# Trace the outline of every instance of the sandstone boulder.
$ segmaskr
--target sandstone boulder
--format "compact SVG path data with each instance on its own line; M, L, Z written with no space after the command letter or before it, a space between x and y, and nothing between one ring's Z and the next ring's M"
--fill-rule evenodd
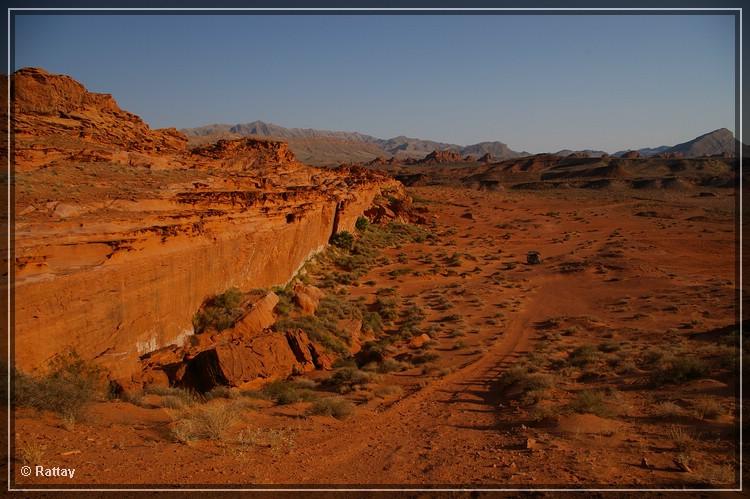
M410 348L417 349L422 347L431 340L430 336L424 333L411 339L408 345Z
M303 313L308 315L312 315L316 312L319 302L326 295L323 291L316 287L311 285L306 285L298 281L293 286L294 299L295 303L299 306Z
M357 319L343 319L338 322L337 327L340 331L344 332L351 340L351 345L349 350L351 354L356 354L361 350L362 344L362 321Z
M279 298L274 292L269 292L256 299L250 306L247 313L239 319L232 329L233 336L250 337L258 334L271 326L275 323L275 317L273 313L274 308L278 304Z
M230 342L219 344L213 348L199 353L187 362L182 376L174 380L174 384L185 386L203 392L220 385L238 386L258 378L268 378L285 377L292 374L294 366L298 364L297 359L290 347L284 334L269 331L244 342Z

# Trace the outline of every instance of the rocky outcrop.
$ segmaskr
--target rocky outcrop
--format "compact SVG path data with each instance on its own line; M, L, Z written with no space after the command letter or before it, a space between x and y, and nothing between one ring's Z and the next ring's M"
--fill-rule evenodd
M304 284L300 282L296 282L292 288L295 303L298 305L302 313L307 315L311 315L315 314L319 303L325 294L322 290L314 286Z
M264 330L271 327L275 322L275 317L273 311L279 300L278 296L272 292L264 294L264 295L250 304L245 306L247 311L244 316L240 318L234 326L234 330L238 336L248 338L258 334Z
M426 163L448 163L461 162L464 160L460 152L452 150L435 150L426 156L421 160L417 162L421 164Z
M127 388L145 386L156 384L183 387L203 393L217 386L240 386L247 383L286 377L292 374L318 369L329 369L332 361L326 352L311 340L303 330L280 332L266 329L248 337L238 333L235 328L216 334L201 333L189 345L168 347L144 356L143 369L128 380L119 380Z
M61 161L116 161L128 164L134 163L166 167L184 164L169 155L184 152L188 139L175 129L151 130L141 118L120 108L111 95L88 92L80 83L65 75L55 75L38 68L24 68L14 73L12 80L14 98L12 103L16 161L16 169L29 169Z
M15 93L13 125L16 131L15 268L15 358L18 368L27 372L42 367L57 353L72 347L85 359L93 359L122 379L141 371L140 357L168 347L179 349L197 340L203 353L219 340L193 333L192 318L207 298L235 286L244 291L287 283L306 260L324 247L334 231L353 230L357 218L385 193L392 199L406 199L402 186L385 175L360 168L320 169L298 163L282 143L244 138L187 151L179 134L151 129L139 118L118 108L111 96L90 93L71 78L35 70L22 70L12 75ZM282 359L280 340L273 335L253 340L254 346L228 344L201 358L211 366L213 354L221 366L236 362L221 375L239 379L254 371L266 373L264 366L232 361L253 348L269 350L269 355ZM257 303L256 315L245 317L236 328L245 339L266 330L273 297ZM328 362L322 352L317 352L320 366Z

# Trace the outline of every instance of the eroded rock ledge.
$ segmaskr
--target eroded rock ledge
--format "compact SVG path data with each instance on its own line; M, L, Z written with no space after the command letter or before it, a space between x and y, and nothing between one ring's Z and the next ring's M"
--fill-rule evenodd
M169 345L183 345L192 334L192 317L206 298L234 286L246 291L286 283L309 257L324 248L333 232L353 229L357 217L370 208L377 195L404 198L403 186L384 175L356 168L332 170L309 167L296 161L283 142L242 139L189 150L183 135L172 130L151 130L140 118L120 109L110 95L93 94L67 76L53 75L38 69L22 69L13 75L13 124L15 136L14 155L16 176L15 235L15 358L18 369L30 371L43 367L53 355L72 347L85 359L94 359L120 378L140 371L140 356Z

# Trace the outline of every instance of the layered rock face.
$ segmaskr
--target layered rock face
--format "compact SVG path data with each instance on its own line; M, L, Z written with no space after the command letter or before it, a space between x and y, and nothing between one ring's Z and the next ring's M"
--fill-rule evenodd
M182 345L193 333L192 318L206 298L234 286L246 291L286 283L308 258L325 246L333 232L353 229L356 220L380 193L404 197L402 186L384 175L360 169L323 170L298 163L283 143L242 138L189 150L184 137L176 131L151 130L141 119L120 109L110 96L90 93L69 77L49 74L39 69L25 69L12 75L15 178L15 358L18 369L29 371L43 367L53 355L72 347L84 358L97 360L119 378L141 371L140 357L168 345ZM227 350L215 350L226 359Z

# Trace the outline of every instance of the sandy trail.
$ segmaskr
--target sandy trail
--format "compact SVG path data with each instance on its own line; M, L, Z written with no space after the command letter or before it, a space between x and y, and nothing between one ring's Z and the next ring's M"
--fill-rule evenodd
M499 394L492 388L501 372L509 366L516 355L529 349L533 340L534 324L559 312L573 315L585 313L585 303L576 299L577 293L571 287L571 280L560 276L549 277L541 275L536 279L530 279L530 285L539 287L527 294L523 308L509 320L504 335L477 361L441 379L434 381L423 389L401 400L382 413L359 418L338 430L336 438L306 449L304 454L326 456L308 464L298 475L301 483L349 483L365 477L372 484L427 483L462 483L462 477L477 476L476 467L488 466L480 457L489 447L499 449L508 446L498 428L497 410L502 410ZM576 279L576 287L589 285ZM453 446L454 452L445 451ZM470 474L468 468L474 468Z

